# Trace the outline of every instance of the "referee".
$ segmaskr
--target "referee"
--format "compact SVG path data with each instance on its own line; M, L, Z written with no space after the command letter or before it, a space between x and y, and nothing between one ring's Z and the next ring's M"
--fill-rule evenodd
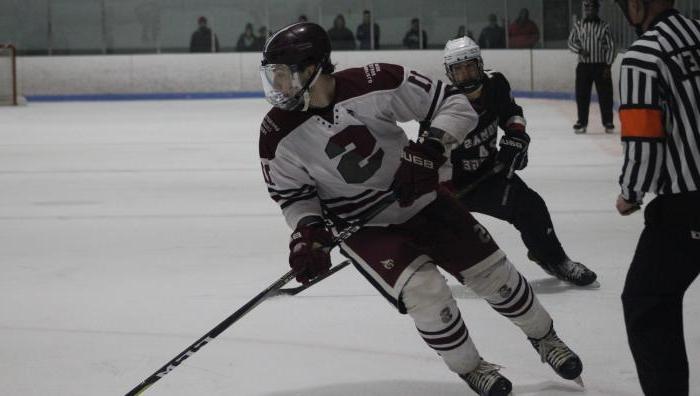
M611 74L611 65L615 58L615 51L613 39L609 29L609 25L598 17L600 5L598 0L584 0L583 4L585 13L585 18L576 22L569 36L568 43L569 49L578 55L578 64L576 70L576 78L575 89L578 114L578 120L573 127L575 133L585 133L588 121L592 85L595 84L599 99L599 104L603 123L606 133L612 133L614 129L613 118L613 94Z
M629 344L633 355L642 389L646 395L687 396L689 392L688 364L684 339L682 306L684 293L700 272L700 21L681 16L673 7L673 0L615 0L640 36L632 45L622 61L620 76L620 116L625 157L620 178L621 192L616 205L621 215L628 215L638 208L646 191L657 195L645 209L645 224L626 279L622 299Z

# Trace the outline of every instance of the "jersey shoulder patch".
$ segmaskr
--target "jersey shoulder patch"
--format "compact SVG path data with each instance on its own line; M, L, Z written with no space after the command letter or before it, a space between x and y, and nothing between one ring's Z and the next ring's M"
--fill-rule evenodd
M312 115L306 112L296 111L287 111L276 108L272 108L267 114L261 123L259 141L259 153L260 157L269 160L274 158L279 143L288 135L312 116Z
M404 68L398 65L383 63L373 63L360 68L352 68L343 70L334 74L336 85L336 93L335 102L341 102L351 98L361 96L371 92L395 89L399 87L403 82L404 78Z

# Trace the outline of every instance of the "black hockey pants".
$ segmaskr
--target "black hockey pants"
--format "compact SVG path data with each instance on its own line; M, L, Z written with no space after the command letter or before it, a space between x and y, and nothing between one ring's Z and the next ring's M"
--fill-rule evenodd
M700 192L660 196L651 201L645 211L645 227L640 238L627 276L622 298L625 322L630 346L642 388L646 396L685 396L689 395L688 364L684 340L682 304L685 292L700 272Z
M565 259L566 255L555 233L549 212L545 202L538 193L528 187L515 173L509 181L504 174L498 174L482 183L472 192L461 199L461 201L469 211L480 213L506 221L512 224L520 231L522 240L533 256L539 261L549 266L557 266ZM503 199L508 183L510 187L505 205L503 205ZM457 185L457 190L461 187Z
M578 121L584 125L588 124L589 109L591 98L592 85L595 83L596 91L598 95L602 121L603 124L613 124L613 90L611 76L604 76L603 70L608 66L603 63L578 63L576 70L576 80L575 85L578 114Z

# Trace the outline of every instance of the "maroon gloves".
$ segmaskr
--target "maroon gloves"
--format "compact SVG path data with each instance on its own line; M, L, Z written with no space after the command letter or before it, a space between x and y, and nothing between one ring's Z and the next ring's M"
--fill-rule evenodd
M333 243L333 237L320 219L319 221L297 226L291 236L289 262L290 266L296 273L296 278L298 282L305 284L317 276L325 272L331 267L330 254L330 248Z
M438 187L439 178L438 171L442 164L446 161L446 157L443 156L444 148L441 143L432 139L427 139L421 143L410 142L408 146L404 148L401 157L401 163L394 177L392 188L401 207L409 206L419 197L434 190Z

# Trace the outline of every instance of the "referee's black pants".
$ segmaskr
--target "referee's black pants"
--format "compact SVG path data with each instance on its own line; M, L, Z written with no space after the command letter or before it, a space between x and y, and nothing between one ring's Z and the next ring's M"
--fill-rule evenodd
M636 365L640 383L646 396L685 396L689 395L688 364L684 340L682 307L684 294L700 271L700 192L682 194L658 196L645 209L645 225L626 279L622 299L629 344Z
M595 82L596 90L598 96L602 122L604 125L613 124L613 93L612 80L610 74L604 71L609 67L604 63L578 63L576 70L576 81L575 85L578 114L578 122L585 126L588 122L592 86Z
M522 179L515 174L508 180L504 174L500 173L483 182L473 191L460 199L463 205L471 212L480 213L506 221L515 226L521 234L521 238L531 254L540 262L546 266L559 266L567 257L556 235L546 203L538 193L528 187ZM504 195L509 184L507 197L504 201ZM465 186L456 183L457 189Z

